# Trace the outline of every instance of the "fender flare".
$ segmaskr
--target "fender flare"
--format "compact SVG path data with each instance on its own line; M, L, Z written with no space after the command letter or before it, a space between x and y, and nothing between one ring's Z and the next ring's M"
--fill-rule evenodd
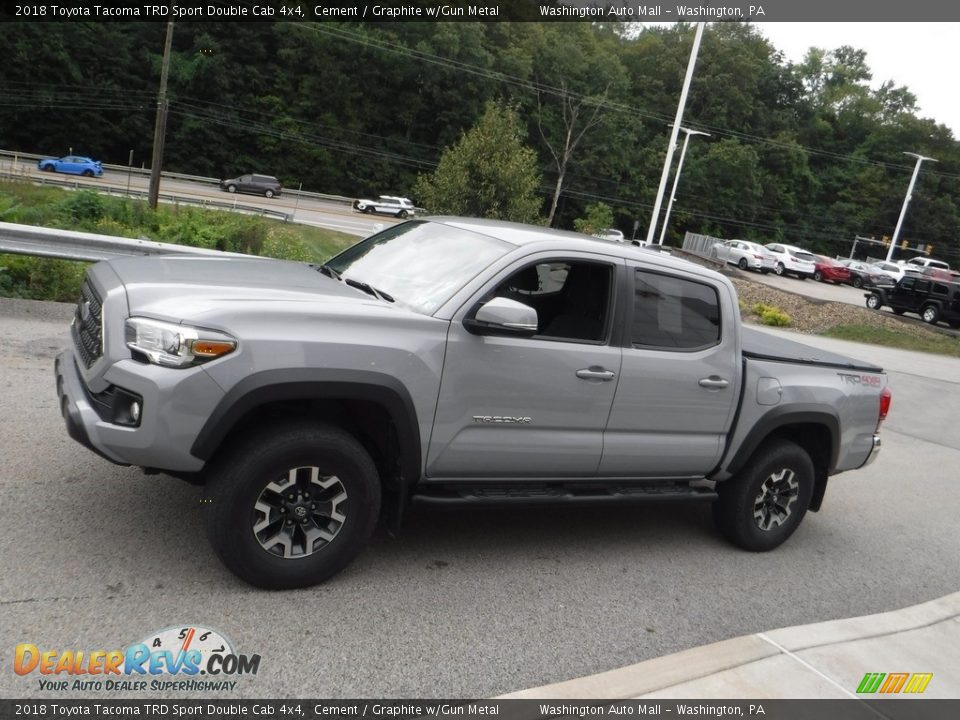
M798 424L812 424L825 426L830 434L831 444L828 467L826 469L827 475L832 474L837 464L841 438L839 418L832 409L821 406L802 406L793 405L782 408L773 408L759 419L747 434L740 446L724 469L732 475L740 471L763 441L772 433L781 427Z
M323 370L301 368L261 371L245 377L225 394L207 420L191 447L191 454L205 461L210 460L224 440L242 418L257 407L283 400L363 400L383 406L396 427L400 455L400 463L405 485L409 487L417 482L421 473L421 449L419 428L415 406L405 386L392 376L377 372L354 370Z

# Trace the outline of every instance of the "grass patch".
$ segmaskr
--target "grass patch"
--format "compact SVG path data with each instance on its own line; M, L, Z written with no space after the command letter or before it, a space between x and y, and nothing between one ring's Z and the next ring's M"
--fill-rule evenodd
M826 337L885 346L907 350L939 354L956 357L960 357L960 339L938 334L927 338L918 337L904 333L900 333L889 329L862 325L838 325L818 334Z
M100 195L90 190L72 191L16 182L0 182L0 221L132 238L144 237L151 240L297 261L322 262L360 239L354 236L330 230L237 213L187 206L161 205L154 211L144 201ZM46 300L73 301L78 294L85 263L12 255L0 255L0 296Z

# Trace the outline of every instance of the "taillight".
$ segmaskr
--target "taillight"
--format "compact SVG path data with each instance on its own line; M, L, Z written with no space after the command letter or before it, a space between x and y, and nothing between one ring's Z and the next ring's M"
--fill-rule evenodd
M884 387L881 391L880 396L878 422L878 429L881 422L885 420L889 411L892 399L892 393L888 387Z

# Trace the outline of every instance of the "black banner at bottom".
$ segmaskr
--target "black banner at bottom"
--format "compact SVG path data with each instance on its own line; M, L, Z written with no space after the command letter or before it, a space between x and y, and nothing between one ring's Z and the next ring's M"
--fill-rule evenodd
M762 718L766 720L803 720L824 718L844 720L954 720L960 716L960 700L940 700L912 698L877 700L567 700L354 700L308 699L280 700L0 700L0 719L53 718L114 718L125 717L223 719L248 718L290 720L350 720L355 717L376 720L411 720L424 718L478 720L535 720L558 718L621 720L642 717L671 718Z

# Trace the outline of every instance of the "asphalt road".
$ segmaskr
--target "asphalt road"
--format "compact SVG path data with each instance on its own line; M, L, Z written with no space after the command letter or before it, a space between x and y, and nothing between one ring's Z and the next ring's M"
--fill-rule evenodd
M270 199L250 194L230 194L212 185L190 181L161 178L160 192L201 201L210 201L255 207L287 213L298 223L313 225L358 236L367 236L399 221L392 217L384 215L364 215L343 204L314 198L297 198L289 193ZM22 161L15 164L6 160L1 163L3 172L13 172L23 177L38 181L56 180L69 182L79 188L88 188L105 192L108 185L125 191L128 186L132 192L146 193L149 186L149 178L141 175L112 170L106 170L101 178L88 178L67 174L42 172L37 169L35 162Z
M713 531L707 504L664 504L602 510L414 510L399 541L380 533L359 560L332 581L310 590L276 593L254 590L238 581L220 565L204 540L197 489L165 476L150 476L103 461L67 438L55 399L52 365L55 352L68 344L69 305L0 299L0 505L3 509L0 536L0 646L8 658L0 678L0 697L110 697L106 692L58 694L39 690L37 676L19 677L10 670L14 645L28 641L46 649L118 650L164 627L200 624L223 631L241 652L262 655L260 674L240 679L233 697L484 697L606 670L717 640L773 628L879 612L930 600L960 589L960 534L956 530L960 361L856 345L854 354L889 367L894 399L880 458L868 468L832 479L822 512L808 517L790 542L771 554L748 554L723 543ZM824 340L835 350L848 344Z

